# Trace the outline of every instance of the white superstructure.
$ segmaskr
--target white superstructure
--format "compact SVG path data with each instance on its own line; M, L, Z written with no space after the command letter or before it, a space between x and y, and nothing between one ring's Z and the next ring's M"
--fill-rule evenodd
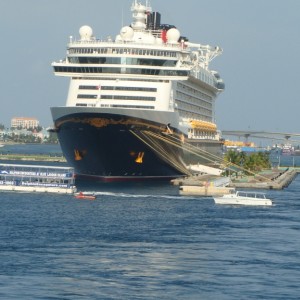
M133 20L130 26L124 26L114 39L99 40L93 34L92 28L86 25L79 29L80 36L78 40L70 36L66 60L52 63L56 75L70 77L71 81L66 106L72 107L109 108L115 109L152 110L179 113L179 124L171 124L192 139L210 139L217 140L219 136L215 122L215 98L224 88L224 84L218 73L208 69L211 60L223 52L220 48L188 42L186 38L182 37L179 30L173 26L160 24L160 14L152 11L148 4L144 5L134 0L131 8Z

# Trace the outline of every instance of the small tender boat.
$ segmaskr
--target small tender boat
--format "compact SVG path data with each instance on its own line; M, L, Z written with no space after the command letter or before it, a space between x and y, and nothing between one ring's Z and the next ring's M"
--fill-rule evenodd
M230 194L226 194L221 197L214 197L214 200L216 204L237 205L244 205L259 206L257 205L264 206L272 206L272 201L266 197L265 193L258 192L242 191L237 191L234 193Z
M91 200L95 200L96 198L96 196L94 195L89 194L85 194L82 192L78 192L80 193L76 193L75 196L76 199Z

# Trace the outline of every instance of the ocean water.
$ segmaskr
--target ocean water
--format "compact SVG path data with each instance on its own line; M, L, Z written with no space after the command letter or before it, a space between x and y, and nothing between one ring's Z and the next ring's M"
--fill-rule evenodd
M78 183L78 188L83 191L94 191L97 195L96 201L80 200L68 195L10 193L0 192L0 299L300 299L300 175L288 187L282 191L267 191L276 205L269 207L240 207L215 205L212 198L186 197L178 195L178 188L167 183L135 184L99 184L84 182Z
M86 182L77 182L78 190L94 192L98 195L96 201L78 200L69 195L60 195L0 192L0 299L188 299L300 299L300 175L283 191L267 191L267 195L276 203L271 207L240 207L215 205L212 198L184 197L179 195L178 188L167 183L105 184ZM10 152L59 153L59 147L43 145L23 146L15 145L10 148Z

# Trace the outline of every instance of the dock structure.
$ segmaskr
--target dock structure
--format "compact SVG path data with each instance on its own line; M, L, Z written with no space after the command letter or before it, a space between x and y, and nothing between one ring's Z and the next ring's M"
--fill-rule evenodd
M234 188L226 187L218 187L212 186L206 185L208 186L180 186L179 189L179 193L180 195L191 196L196 196L194 195L203 196L221 196L227 194L229 194L235 190Z
M0 164L0 191L32 192L67 194L72 194L76 192L74 169L70 167L60 167L52 166L32 165L10 164Z
M279 170L276 172L272 173L268 176L265 173L265 177L269 177L269 180L266 180L258 179L254 177L249 180L245 182L237 181L232 181L230 185L231 187L238 188L243 188L264 189L276 189L280 190L285 188L289 186L289 185L295 178L298 174L299 174L300 170L295 168L287 168L284 170Z
M199 175L197 176L192 176L171 181L175 185L180 185L179 190L179 195L191 195L212 196L218 196L230 193L235 189L229 186L231 181L229 177L224 177L208 175Z
M195 174L197 175L181 177L171 180L171 184L181 186L183 185L188 186L200 186L205 185L205 183L214 179L214 178L218 178L217 176L205 174L198 174L200 175Z
M272 189L281 190L289 186L289 185L300 172L300 168L286 168L284 169L278 169L270 170L262 174L258 174L254 176L245 176L239 179L237 178L219 177L208 175L190 176L192 177L179 178L172 181L172 185L179 185L179 195L185 195L212 196L216 196L228 194L233 190L238 188L249 189Z

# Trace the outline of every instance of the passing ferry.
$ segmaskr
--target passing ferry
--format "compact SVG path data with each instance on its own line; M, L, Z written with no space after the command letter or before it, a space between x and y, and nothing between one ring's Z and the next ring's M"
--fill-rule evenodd
M54 125L52 130L56 132L63 152L68 162L75 170L77 176L107 181L159 179L171 179L191 172L188 166L192 164L210 164L221 155L222 139L215 123L215 99L224 89L224 83L218 72L209 69L209 62L222 53L222 48L190 42L175 25L162 24L160 13L152 10L148 3L144 4L134 0L131 7L132 15L132 23L122 28L115 38L109 37L103 40L95 37L92 28L86 24L79 29L79 38L70 37L65 58L52 64L56 76L70 77L69 91L65 106L51 108Z
M70 167L63 167L39 165L8 164L0 164L0 191L29 192L66 194L72 194L76 192L74 169Z

